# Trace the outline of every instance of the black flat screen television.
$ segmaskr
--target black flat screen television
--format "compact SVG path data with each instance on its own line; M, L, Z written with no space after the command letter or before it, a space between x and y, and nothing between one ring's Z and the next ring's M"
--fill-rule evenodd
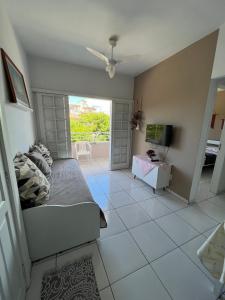
M169 147L171 145L173 132L173 126L171 125L152 124L148 124L146 128L146 142L151 142L149 143L160 145Z

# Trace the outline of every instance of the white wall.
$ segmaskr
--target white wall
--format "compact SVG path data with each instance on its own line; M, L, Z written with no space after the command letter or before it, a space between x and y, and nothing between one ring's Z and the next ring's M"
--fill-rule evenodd
M10 185L9 186L9 193L14 216L17 234L19 238L20 250L17 246L17 250L21 256L25 270L26 276L26 282L28 286L30 276L31 266L26 240L23 221L15 173L12 159L15 155L17 151L27 151L29 147L35 140L34 120L33 113L29 111L24 111L19 109L12 104L9 104L9 95L3 66L1 56L0 58L0 103L2 110L4 119L2 123L6 129L5 134L5 144L7 152L5 164L8 172ZM0 0L0 45L14 62L23 74L25 79L27 89L31 99L27 62L25 53L14 31L6 10L4 0Z
M214 63L213 67L212 78L217 78L225 76L225 24L223 24L220 28L219 34L216 51Z
M4 103L3 108L5 112L5 117L7 125L10 145L11 145L11 153L14 157L17 151L27 151L30 145L34 142L35 138L34 122L33 117L33 113L29 111L24 111L15 107L15 105L9 103L9 97L8 89L6 84L5 75L1 58L0 60L0 99L1 103ZM29 81L27 62L26 56L24 51L15 33L8 16L3 0L0 0L0 47L3 48L19 69L23 73L25 80L30 100L31 100L30 86Z
M133 99L133 77L117 74L111 81L105 71L61 62L33 56L29 56L28 58L31 82L32 88L45 89L47 90L62 91L68 94L82 95L87 96L95 96L103 98L112 98Z

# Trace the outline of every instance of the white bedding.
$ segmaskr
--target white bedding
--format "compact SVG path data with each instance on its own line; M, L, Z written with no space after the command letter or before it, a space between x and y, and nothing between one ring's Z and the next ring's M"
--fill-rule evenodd
M219 149L218 147L214 146L206 146L206 152L204 153L209 154L213 154L217 156Z

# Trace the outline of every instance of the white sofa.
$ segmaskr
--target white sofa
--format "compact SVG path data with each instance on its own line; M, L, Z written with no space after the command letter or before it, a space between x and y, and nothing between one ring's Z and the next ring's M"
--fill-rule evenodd
M30 254L32 261L40 259L90 241L94 240L100 236L100 226L105 228L106 222L103 213L99 207L94 201L89 191L76 160L72 159L63 159L54 161L52 169L52 174L50 180L50 197L43 205L22 210L23 214L28 242Z

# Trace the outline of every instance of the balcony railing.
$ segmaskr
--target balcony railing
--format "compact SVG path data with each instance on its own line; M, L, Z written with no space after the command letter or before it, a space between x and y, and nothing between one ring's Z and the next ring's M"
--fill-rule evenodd
M103 142L108 142L110 139L110 132L71 132L71 142L87 141L92 143Z
M97 158L101 158L108 159L109 157L110 141L109 143L110 137L110 132L85 132L87 133L81 132L71 132L72 152L73 157L76 157L76 148L75 146L76 142L83 141L87 141L91 143L91 147L92 157L93 159Z

